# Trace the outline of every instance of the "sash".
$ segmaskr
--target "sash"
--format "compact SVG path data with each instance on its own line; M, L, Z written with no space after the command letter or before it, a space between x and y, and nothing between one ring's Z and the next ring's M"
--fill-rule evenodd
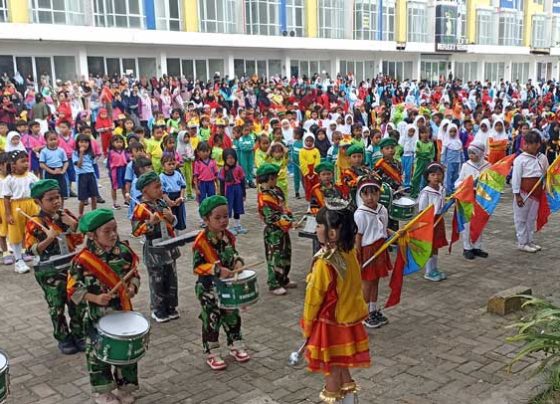
M203 256L206 262L212 264L218 263L222 266L224 266L215 249L212 247L210 242L205 231L201 231L196 238L193 247L195 249ZM226 230L225 229L224 233L227 238L232 246L235 246L235 240L233 234Z
M398 184L402 183L401 173L394 167L389 163L382 158L382 159L378 160L374 167L376 170L378 169L382 170L385 174Z
M174 229L172 225L164 218L163 213L157 211L155 212L151 211L148 207L145 202L136 205L133 214L133 219L140 222L134 230L133 228L133 235L137 237L146 234L148 231L148 224L145 222L151 218L151 214L155 214L163 221L165 221L168 233L170 237L175 237Z
M41 225L54 229L60 235L64 233L64 230L54 221L47 217L43 218L38 216L28 220L26 226L25 245L26 247L30 246L34 243L31 238L33 237L32 233L36 232L40 232L45 233ZM83 243L84 237L82 234L76 233L71 233L65 235L69 251L71 252L75 251L78 246ZM77 220L69 211L65 210L65 213L69 215L73 218Z

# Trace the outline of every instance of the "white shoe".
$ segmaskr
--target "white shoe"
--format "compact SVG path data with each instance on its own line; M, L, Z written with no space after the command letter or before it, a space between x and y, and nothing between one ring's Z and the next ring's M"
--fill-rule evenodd
M15 262L15 272L21 274L22 274L26 273L30 271L30 269L24 261L25 260L21 259Z
M113 394L117 397L121 404L131 404L135 403L135 397L130 392L123 390L119 389L115 389Z
M529 245L531 247L537 250L537 251L541 251L542 249L542 247L532 242L530 242Z
M518 250L529 253L536 253L537 251L537 249L529 245L525 245L521 246L518 246Z
M287 290L282 287L279 287L279 288L272 290L271 289L271 293L277 296L281 296L286 294L287 292Z
M94 402L97 404L120 404L120 402L118 398L112 393L98 393L94 395Z

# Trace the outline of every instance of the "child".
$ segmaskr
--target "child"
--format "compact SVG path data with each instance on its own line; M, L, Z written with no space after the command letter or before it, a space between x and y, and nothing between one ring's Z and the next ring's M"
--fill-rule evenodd
M361 146L354 144L348 148L346 153L349 157L351 166L342 172L339 181L339 185L343 191L343 195L345 199L350 199L354 204L356 200L357 179L361 176L368 174L363 164L364 150Z
M192 137L189 131L180 131L177 137L177 151L181 157L183 164L181 168L181 172L185 178L186 186L186 196L187 200L194 200L192 184L193 184L193 167L195 159L195 151L198 144L198 139L196 136Z
M91 198L91 206L92 210L95 210L97 206L97 198L99 195L96 178L94 170L94 166L95 158L90 137L84 134L79 134L76 140L76 149L73 154L72 159L77 177L79 208L79 217L83 216L85 204Z
M176 168L182 167L182 159L178 151L176 151L176 141L174 135L165 135L162 141L162 145L161 146L163 150L162 158L167 156L173 158L176 164Z
M276 186L279 169L276 165L267 163L262 165L257 171L257 181L260 186L258 210L261 217L265 223L264 234L264 242L267 261L268 277L267 283L272 294L279 296L287 293L286 289L298 287L296 283L290 281L288 276L291 266L291 243L289 233L293 220L292 214L286 207L286 201L282 190Z
M320 394L320 399L327 403L335 403L344 398L344 402L353 403L357 401L357 393L358 387L350 375L349 368L370 367L370 360L368 336L361 321L368 317L368 309L362 293L356 293L360 288L360 269L354 248L354 237L357 230L349 209L337 210L322 208L317 215L317 235L319 240L325 247L314 258L310 272L307 276L307 285L301 326L303 330L303 337L307 339L306 356L309 371L323 372L325 376L325 385Z
M299 128L295 128L293 134L293 142L291 145L291 163L294 167L293 174L294 188L296 200L301 198L299 191L302 179L301 172L299 157L300 152L303 147L303 143L302 139L303 135L303 129Z
M300 168L303 180L303 185L305 192L305 197L308 202L310 199L312 187L319 181L314 171L314 167L318 165L321 161L320 151L314 147L314 135L308 132L303 136L303 148L301 149L299 154Z
M198 135L202 142L208 142L210 137L211 133L209 125L210 125L210 120L208 116L205 115L201 117L199 133Z
M243 169L246 177L247 184L249 188L256 188L253 179L254 146L254 138L251 132L252 124L245 124L242 129L242 133L240 138L234 141L235 147L238 153L239 163Z
M41 288L48 306L51 319L54 329L54 337L58 342L58 348L64 354L72 354L85 351L85 336L82 329L83 308L74 304L71 300L67 300L67 283L68 267L61 269L45 262L52 256L58 256L63 254L57 237L63 237L69 251L73 252L83 241L83 236L77 233L78 221L68 210L63 210L61 189L58 182L53 179L45 179L32 184L30 192L31 196L40 207L40 213L31 220L27 221L24 245L29 254L38 257L38 262L35 266L35 277ZM65 308L67 308L70 321L68 324L65 314Z
M269 149L268 154L266 161L267 163L271 163L279 166L279 171L278 176L277 185L282 191L287 202L288 198L288 175L287 171L288 157L288 149L283 143L279 142L273 142Z
M199 317L202 322L202 340L204 351L207 357L206 362L212 370L223 370L228 366L219 353L219 330L222 325L226 333L231 356L238 362L245 362L251 359L242 342L241 327L241 320L238 309L232 310L221 309L218 304L218 298L214 284L218 279L223 279L233 276L233 270L239 270L244 264L235 247L235 236L228 231L228 203L225 197L216 195L205 199L199 206L199 214L205 220L206 228L199 233L193 245L193 273L198 276L195 288L196 295L201 304L201 313Z
M111 138L113 134L113 130L115 129L114 124L106 108L100 108L96 120L95 125L95 129L101 138L102 150L103 155L107 158Z
M418 140L418 135L416 126L412 124L408 124L406 128L406 135L401 138L399 144L402 146L403 150L401 161L403 169L403 183L404 187L410 187L411 183L411 178L413 173L415 154L416 145Z
M22 141L30 158L30 170L34 173L36 177L41 178L41 169L39 159L40 152L44 148L45 144L45 138L40 134L41 128L39 122L35 121L31 121L29 125L30 133L22 135Z
M461 171L457 180L455 183L455 188L458 189L464 180L470 176L472 176L474 181L476 181L482 172L491 166L484 158L485 150L485 144L474 141L469 144L468 151L469 160L465 162L461 168ZM471 242L470 237L470 223L464 223L464 231L462 232L463 246L464 247L463 256L470 261L476 257L488 258L488 253L482 250L482 234L475 242ZM474 190L476 192L476 186Z
M136 189L142 192L142 199L140 204L136 205L132 220L132 234L136 237L145 235L145 242L143 246L143 261L148 272L149 278L151 310L151 318L160 323L178 319L180 316L177 310L178 304L176 261L181 255L178 248L153 247L153 240L163 238L165 230L171 238L175 236L173 225L176 219L163 198L162 184L159 177L153 170L139 176L136 185Z
M382 158L378 160L374 167L374 172L380 176L383 183L387 184L393 191L393 199L398 199L403 191L401 188L402 184L402 166L400 162L395 159L396 148L398 144L394 137L386 137L381 140L379 144L382 154ZM399 227L399 223L397 220L389 219L388 228L394 231L397 231ZM391 131L394 132L398 135L398 131Z
M327 157L326 161L330 162L331 163L336 164L339 152L339 145L342 138L342 136L340 132L336 131L334 131L332 135L332 144L327 152Z
M9 173L8 170L10 158L10 153L2 152L0 155L0 226L0 248L2 251L2 261L3 265L11 265L15 263L14 257L9 251L7 243L8 229L8 225L6 211L3 196L3 191L4 183L7 178Z
M126 200L125 177L126 167L128 163L127 155L125 149L125 143L124 138L120 135L114 135L111 139L111 141L107 158L107 167L109 171L109 176L111 183L111 194L113 202L113 209L117 210L122 207L117 202L117 190L121 190L124 199Z
M214 137L214 145L212 146L212 150L211 157L216 163L218 170L222 169L224 167L223 152L223 134L216 134Z
M267 134L261 134L257 139L257 147L255 151L255 168L257 169L266 162L267 156L270 146L270 139Z
M58 128L59 139L58 140L58 146L63 149L66 154L67 158L69 162L66 172L67 195L71 197L75 197L77 196L72 189L72 183L76 182L76 176L74 166L72 163L72 155L75 149L75 141L72 135L71 124L67 121L63 121L59 123Z
M3 182L3 194L6 217L1 219L8 221L8 240L15 257L15 271L21 274L29 272L29 268L24 262L22 250L22 242L24 238L27 217L20 213L19 210L29 216L33 216L39 213L39 208L30 196L30 186L39 180L33 173L28 171L29 165L29 158L26 151L19 151L14 151L10 153L10 174Z
M21 136L19 133L15 131L11 131L10 133L9 131L6 141L6 152L19 151L26 151L25 147L21 141Z
M464 161L469 159L468 153L468 149L473 140L474 140L473 123L471 119L465 119L463 123L463 128L460 133L459 137L463 145L464 157Z
M437 282L447 279L445 273L439 271L437 267L438 249L448 245L445 233L445 224L442 216L442 210L445 203L445 189L442 184L444 175L444 167L436 162L432 162L426 169L425 174L425 178L428 185L420 192L418 199L418 209L421 211L433 204L435 209L434 228L432 254L425 266L425 273L424 278L430 281Z
M47 131L44 135L46 143L46 147L41 150L39 158L40 167L44 172L44 177L47 179L53 179L57 181L60 191L61 196L65 199L68 197L68 188L66 180L67 176L66 174L69 164L67 156L64 150L58 146L59 139L56 133L57 132Z
M216 182L218 171L215 161L210 158L210 145L206 142L200 142L196 150L197 158L194 164L193 181L194 187L199 205L205 198L216 194Z
M504 122L500 119L496 119L493 124L493 127L488 136L488 160L491 165L497 162L501 159L506 156L508 144L508 136L505 130L504 126Z
M178 133L180 129L181 115L181 110L177 108L176 108L172 110L170 117L167 121L167 133L173 136L174 140L176 138Z
M79 231L87 235L87 245L73 260L70 267L67 289L68 297L75 305L86 304L87 308L84 312L83 322L86 339L86 358L90 384L94 394L94 402L100 404L134 403L134 398L131 393L138 389L138 375L137 364L123 365L111 365L100 360L95 355L93 345L95 341L92 337L95 333L95 324L105 315L115 311L133 311L131 300L138 292L140 279L137 268L138 257L126 242L119 239L116 221L112 211L108 209L100 209L87 213L79 221ZM108 293L131 271L135 274L114 295Z
M228 230L234 235L241 234L246 234L247 230L240 224L240 215L244 214L244 203L246 196L246 188L245 175L241 166L237 164L237 152L233 149L225 149L223 153L223 159L225 164L218 174L222 188L220 194L226 197L228 202L228 217L231 218L233 214L234 222L234 226Z
M430 138L429 130L426 126L419 129L419 139L416 143L415 159L414 164L414 171L411 183L411 197L415 199L417 198L421 188L424 188L424 173L428 164L435 160L436 154L436 150L434 142Z
M374 167L377 162L382 156L381 150L379 145L381 141L382 137L382 132L378 129L373 129L371 136L371 142L366 149L366 163L365 161L366 166L370 168Z
M2 153L6 151L7 139L8 130L9 130L8 126L6 122L0 122L0 152Z
M454 184L458 177L464 157L462 143L458 135L458 127L454 124L449 124L448 126L446 135L443 141L442 158L441 162L446 168L446 176L445 180L446 190L450 196L455 190Z
M131 177L130 183L130 187L128 191L130 200L129 205L127 218L132 220L133 213L136 205L136 201L137 201L141 198L142 194L139 190L136 189L136 185L138 177L145 173L153 170L151 160L143 155L138 155L132 162L133 173Z
M176 219L176 222L174 226L175 229L181 231L186 229L186 214L184 200L184 196L186 185L183 175L176 169L176 162L174 156L165 155L162 159L163 171L160 175L160 179L163 190L163 198L169 207L171 207L172 212Z
M93 171L97 180L100 178L99 168L98 164L98 160L102 155L102 153L98 143L93 136L93 133L91 127L86 125L83 125L80 130L80 134L84 135L89 139L91 147L93 157L93 161L92 165L93 167ZM105 200L100 196L97 190L97 203L105 203Z
M357 202L357 209L354 214L354 218L357 228L355 246L361 270L364 299L368 303L369 315L363 324L369 328L378 328L388 323L388 319L383 315L377 305L379 283L380 279L388 276L392 268L388 249L364 268L362 266L384 243L388 236L388 210L379 202L381 186L380 181L376 178L366 176L359 179L356 196Z
M542 141L540 133L534 130L525 135L525 151L515 159L513 165L511 186L514 196L513 207L514 221L519 250L528 253L534 253L543 249L538 245L533 242L533 235L539 208L539 202L543 191L543 186L539 185L533 190L536 184L545 174L549 166L548 160L545 155L539 152Z
M152 166L154 167L154 171L158 174L162 173L161 159L163 154L163 150L162 145L164 133L164 127L160 125L154 127L152 137L148 142L148 146L146 150L148 157L150 157L152 161Z

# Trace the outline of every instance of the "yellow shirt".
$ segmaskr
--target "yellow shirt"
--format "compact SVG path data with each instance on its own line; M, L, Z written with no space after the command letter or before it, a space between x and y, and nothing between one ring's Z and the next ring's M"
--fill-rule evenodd
M6 148L6 143L7 141L5 136L0 135L0 152L4 152Z
M156 173L160 174L162 171L161 159L163 154L163 150L161 146L163 139L157 140L152 138L147 141L147 146L146 151L150 156L152 163L153 168Z
M258 168L266 161L267 157L267 153L259 148L258 147L255 151L255 168Z
M319 150L316 148L310 149L302 148L300 151L299 156L300 168L303 176L307 175L309 172L308 166L311 164L315 167L319 164L321 159Z

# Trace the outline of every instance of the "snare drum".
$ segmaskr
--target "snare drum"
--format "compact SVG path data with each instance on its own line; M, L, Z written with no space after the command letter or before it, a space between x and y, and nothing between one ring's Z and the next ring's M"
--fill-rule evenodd
M233 277L231 278L221 279L215 282L215 289L218 296L219 303L219 307L223 309L235 309L244 306L252 305L258 301L259 294L256 273L251 270L244 270L238 274L237 278Z
M317 225L315 216L311 215L306 215L305 218L305 224L304 228L299 231L298 234L299 237L306 238L316 239L317 238L316 233L316 227Z
M0 404L4 403L8 395L9 391L9 361L7 356L4 351L0 350Z
M394 220L404 221L409 220L413 218L416 204L416 201L410 198L406 197L402 197L393 201L389 211L389 217Z
M115 365L124 365L133 364L139 361L145 354L148 348L150 325L149 321L140 313L132 311L122 311L109 314L101 318L96 325L97 333L93 346L93 350L96 357L103 362Z
M382 187L379 201L383 206L389 210L393 201L393 192L390 186L386 183L382 183Z

